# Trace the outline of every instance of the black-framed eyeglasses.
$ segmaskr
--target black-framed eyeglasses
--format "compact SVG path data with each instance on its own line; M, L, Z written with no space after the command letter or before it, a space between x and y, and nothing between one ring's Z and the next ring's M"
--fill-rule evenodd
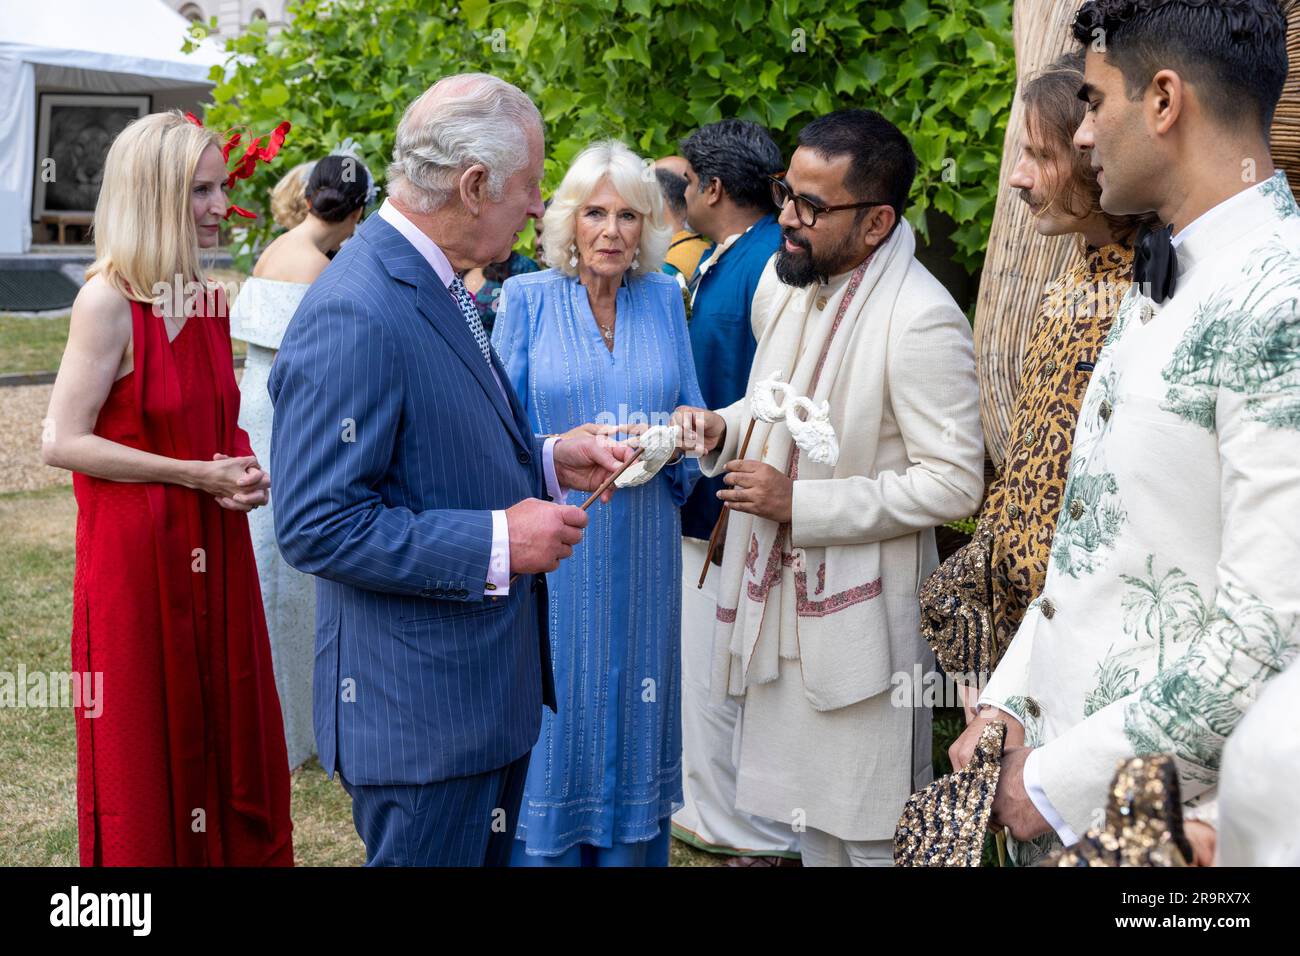
M783 209L787 202L793 202L797 219L804 227L811 227L815 225L818 216L837 211L891 205L889 202L867 201L847 204L825 205L815 201L808 197L793 192L784 180L785 172L768 176L771 183L773 201L778 209Z

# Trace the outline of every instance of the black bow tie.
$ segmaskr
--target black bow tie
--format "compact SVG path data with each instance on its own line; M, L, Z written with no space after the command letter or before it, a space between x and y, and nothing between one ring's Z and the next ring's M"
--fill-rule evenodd
M1177 255L1172 243L1172 225L1156 229L1143 225L1137 233L1133 274L1140 291L1157 303L1162 303L1175 292L1177 278Z

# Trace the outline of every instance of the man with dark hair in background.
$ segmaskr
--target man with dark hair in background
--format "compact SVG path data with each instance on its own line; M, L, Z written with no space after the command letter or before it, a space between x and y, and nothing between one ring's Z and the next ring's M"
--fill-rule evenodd
M983 493L983 446L971 328L950 294L916 259L914 233L902 216L916 172L916 157L902 132L872 110L844 110L816 119L802 130L788 172L771 178L783 241L761 278L751 309L758 344L747 388L719 412L683 407L673 415L706 475L727 472L721 498L730 509L717 601L710 692L715 703L730 696L744 701L738 740L736 809L794 825L804 865L891 865L894 828L908 795L931 779L930 711L919 695L900 704L893 699L896 675L925 669L932 660L919 632L918 583L938 563L933 527L974 513ZM754 421L747 397L776 377L785 401L783 422ZM743 459L739 452L753 421L753 431Z
M1165 753L1175 757L1188 816L1213 824L1223 743L1262 688L1300 649L1300 325L1300 214L1285 175L1271 162L1269 129L1287 72L1284 20L1273 0L1091 0L1077 14L1072 34L1088 48L1080 94L1088 108L1074 139L1098 171L1102 209L1116 216L1153 211L1166 226L1139 239L1133 286L1120 308L1085 395L1046 580L980 700L983 711L952 748L954 765L965 764L986 722L996 719L1023 733L1025 746L1006 750L992 815L1011 832L1022 864L1099 826L1116 765L1135 756ZM1213 836L1189 827L1197 864L1213 861Z
M654 165L656 179L664 200L664 212L673 233L662 271L677 278L684 288L693 274L701 258L710 245L709 240L688 225L685 197L687 183L685 178L686 160L680 156L668 156L657 160Z
M756 343L750 320L751 304L759 279L781 240L769 177L783 170L782 154L765 128L753 122L732 119L701 127L684 140L683 201L688 222L712 243L691 279L690 333L695 364L704 400L709 407L724 407L744 397ZM735 810L735 771L732 748L739 708L733 700L710 703L708 690L719 570L714 567L701 588L698 578L706 561L707 542L722 505L715 495L723 486L720 478L700 479L682 510L683 550L683 772L684 806L673 818L677 837L707 851L731 854L731 865L776 865L797 859L797 839L789 825L755 818Z

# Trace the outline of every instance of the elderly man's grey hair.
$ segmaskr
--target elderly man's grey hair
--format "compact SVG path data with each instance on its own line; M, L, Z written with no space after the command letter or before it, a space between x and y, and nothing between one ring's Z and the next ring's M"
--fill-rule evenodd
M530 126L542 132L542 118L534 103L518 88L490 74L473 73L445 76L408 106L398 126L393 161L388 169L388 193L413 211L429 214L450 200L460 175L468 167L481 162L488 171L488 195L499 200L506 181L529 161L527 137Z

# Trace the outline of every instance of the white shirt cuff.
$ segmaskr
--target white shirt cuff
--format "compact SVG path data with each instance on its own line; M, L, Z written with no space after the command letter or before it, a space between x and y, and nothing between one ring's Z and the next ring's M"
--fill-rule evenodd
M505 596L509 594L510 575L510 556L508 523L505 510L492 511L493 532L487 579L484 594L493 597Z
M569 490L562 487L557 476L554 461L554 446L563 439L556 437L551 437L546 440L543 449L543 465L547 491L553 501L559 503L563 503Z
M1036 747L1028 755L1022 769L1023 784L1030 800L1044 819L1057 834L1066 847L1078 842L1078 837L1070 827L1061 817L1049 800L1040 783L1037 762L1039 752Z

